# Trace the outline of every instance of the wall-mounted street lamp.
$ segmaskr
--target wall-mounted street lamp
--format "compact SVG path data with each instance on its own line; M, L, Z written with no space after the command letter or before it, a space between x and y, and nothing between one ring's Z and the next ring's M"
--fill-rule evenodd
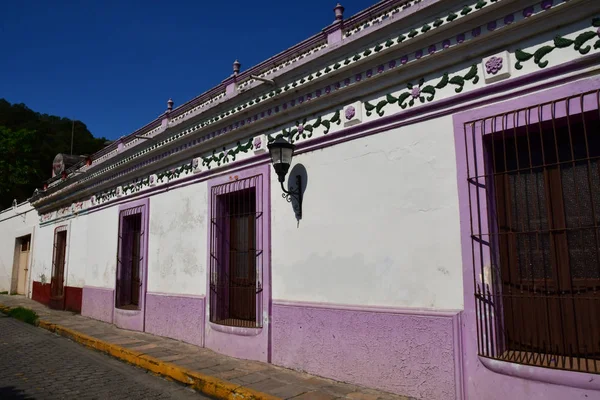
M300 220L302 216L302 180L301 175L296 175L296 188L291 188L289 191L285 189L284 184L286 175L290 167L293 156L295 145L280 137L267 146L271 156L271 160L275 171L276 172L283 191L282 197L291 203L292 197L296 199L298 205L296 211L297 216Z

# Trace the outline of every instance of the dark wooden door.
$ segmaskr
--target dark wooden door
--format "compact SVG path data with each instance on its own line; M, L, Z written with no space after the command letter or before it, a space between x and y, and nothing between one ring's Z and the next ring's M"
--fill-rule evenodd
M67 230L55 232L53 255L53 266L51 280L51 290L50 307L53 308L60 309L64 308L64 270L66 258L66 252Z

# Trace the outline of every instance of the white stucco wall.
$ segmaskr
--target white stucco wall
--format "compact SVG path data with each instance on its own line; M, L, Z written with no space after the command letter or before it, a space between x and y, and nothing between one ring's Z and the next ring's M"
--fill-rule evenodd
M445 309L463 308L462 270L460 247L458 201L452 120L450 116L401 128L296 156L292 164L302 163L307 170L308 177L303 206L303 217L298 226L290 204L282 199L276 174L272 174L272 251L273 299L280 300L321 302L344 304Z
M33 209L29 203L22 203L15 209L11 208L0 212L0 292L6 291L10 291L13 270L15 251L15 240L20 237L31 234L33 239L35 227L39 217L37 212Z
M59 223L46 225L37 228L34 242L32 246L32 253L33 255L31 271L32 280L39 282L43 281L42 274L45 278L46 283L50 283L52 274L52 265L54 233L56 227L61 225L68 224L68 221L64 221ZM66 262L68 263L68 254L70 247L67 242L67 258Z
M89 216L85 215L79 215L69 221L68 244L70 250L68 256L68 264L65 269L66 280L65 281L65 286L78 287L83 287L85 283L87 265L89 261L88 254L87 233L88 225L87 223Z
M87 235L85 236L87 253L85 267L85 285L106 288L115 288L116 259L118 239L118 206L112 207L88 214L84 217L87 219Z
M207 264L207 188L206 181L163 193L150 198L150 218L148 291L153 292L196 295L202 295L206 294Z

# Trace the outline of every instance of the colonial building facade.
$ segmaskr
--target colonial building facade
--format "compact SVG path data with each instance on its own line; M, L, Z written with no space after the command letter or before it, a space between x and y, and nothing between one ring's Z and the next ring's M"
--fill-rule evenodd
M239 358L252 359L422 399L555 399L600 398L600 151L600 2L593 0L385 0L354 16L344 19L342 6L335 7L335 21L320 33L244 72L236 61L233 75L211 90L176 108L171 101L164 115L51 179L30 201L40 215L31 248L30 287L33 298L126 328L174 338ZM289 162L288 144L295 146L289 172L273 169L270 151ZM17 234L7 238L14 256Z

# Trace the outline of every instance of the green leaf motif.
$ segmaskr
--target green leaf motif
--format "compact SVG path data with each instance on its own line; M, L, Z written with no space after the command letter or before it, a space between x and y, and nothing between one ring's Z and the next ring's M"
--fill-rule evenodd
M560 48L565 48L571 46L574 42L573 40L561 37L562 36L556 36L554 40L554 43L555 47Z
M409 98L411 95L411 94L407 92L403 92L398 98L398 103L401 108L404 109L408 106L405 104L404 103L408 97Z
M378 52L383 49L383 46L379 44L374 48L375 53L376 52Z
M408 33L408 37L413 38L419 33L414 29L413 29Z
M436 92L435 88L433 86L429 85L428 85L421 89L421 93L429 94L430 96L426 98L427 101L431 101L434 99Z
M448 21L446 22L451 22L457 18L458 18L458 15L452 12L452 13L449 14L446 19Z
M469 14L472 10L472 8L468 6L465 6L461 12L461 15L465 16Z
M534 61L540 68L544 68L548 65L548 61L546 60L542 60L545 56L554 50L556 48L553 46L543 46L534 52Z
M436 19L433 23L434 26L437 27L441 26L443 24L443 20L438 18L439 19Z
M394 41L390 39L386 41L385 46L388 47L392 46L394 43L392 42Z
M440 82L437 83L435 87L438 89L442 89L447 86L447 85L449 81L449 77L448 73L445 73L440 81Z
M380 100L382 101L378 102L375 108L376 113L381 117L385 114L385 110L383 108L389 103L385 100Z
M465 74L464 79L470 81L472 80L474 85L475 84L478 83L479 79L479 76L477 75L478 69L477 65L473 64L475 65L472 65L470 70Z
M600 39L596 41L594 45L594 49L599 49L600 47Z
M335 123L339 125L341 122L340 115L340 111L338 110L330 120L331 123Z
M591 46L587 46L583 47L584 44L591 39L595 37L596 37L597 33L592 31L586 31L577 36L577 37L574 42L574 49L579 51L582 55L586 54L591 50Z
M458 75L453 77L452 77L449 82L449 83L457 86L457 88L455 88L455 92L458 93L462 92L464 85L465 81L463 77Z
M480 0L476 3L475 8L479 10L480 9L484 7L487 3L485 0Z
M386 96L386 100L389 104L393 104L397 102L399 100L396 98L391 94L387 94Z
M402 43L406 38L406 36L404 35L400 35L397 39L398 43Z
M517 60L517 63L515 64L515 68L519 70L523 68L522 63L527 61L533 57L533 54L529 53L526 52L518 48L515 52L515 56Z
M430 26L428 24L424 25L421 29L421 32L424 33L425 33L431 29L431 26Z
M370 103L367 100L364 104L365 110L366 110L366 114L367 116L371 116L372 114L372 112L375 108L375 106Z

